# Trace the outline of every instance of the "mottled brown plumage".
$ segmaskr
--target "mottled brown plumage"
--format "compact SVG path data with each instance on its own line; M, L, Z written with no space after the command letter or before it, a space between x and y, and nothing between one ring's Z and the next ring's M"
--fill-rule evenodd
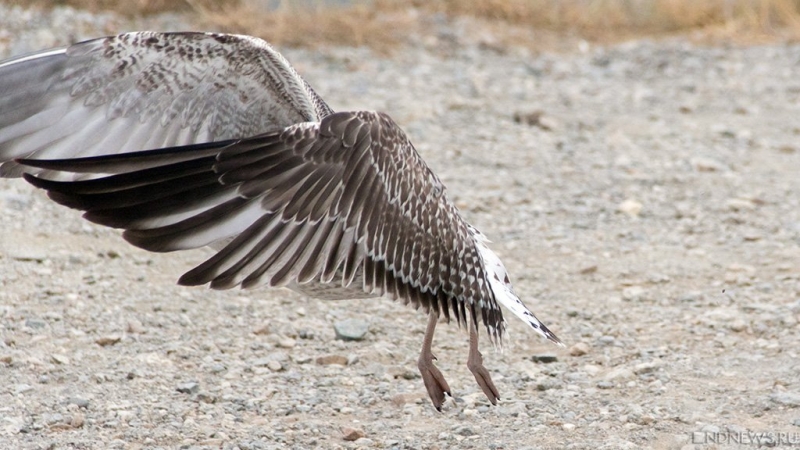
M0 175L25 177L30 183L47 190L52 200L85 211L87 220L124 230L124 239L139 247L160 253L212 245L219 252L180 278L181 285L209 285L213 288L284 286L321 298L347 298L385 295L429 312L429 322L418 365L433 403L438 409L450 387L432 363L431 343L436 321L441 314L470 328L469 368L493 404L499 397L478 350L476 325L482 320L494 342L500 342L505 328L501 303L542 335L557 343L558 339L530 313L514 293L502 262L487 248L485 238L461 217L437 176L427 166L397 124L384 113L362 111L334 113L284 59L266 43L254 38L219 34L139 32L99 39L0 63Z

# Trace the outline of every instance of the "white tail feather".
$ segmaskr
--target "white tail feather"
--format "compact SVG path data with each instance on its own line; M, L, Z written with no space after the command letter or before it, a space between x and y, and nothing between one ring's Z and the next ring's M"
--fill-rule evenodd
M547 339L563 347L564 345L557 336L553 333L540 321L535 316L523 303L515 293L509 279L507 271L497 255L489 249L486 243L489 242L483 234L473 228L474 237L485 269L489 279L490 286L498 302L523 321L528 324L538 333Z

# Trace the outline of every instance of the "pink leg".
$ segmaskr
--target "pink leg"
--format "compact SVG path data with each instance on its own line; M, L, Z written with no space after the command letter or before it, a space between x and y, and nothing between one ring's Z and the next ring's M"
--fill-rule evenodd
M499 393L492 381L488 370L483 366L482 357L478 345L478 335L477 324L468 320L470 328L469 333L469 341L470 345L467 365L469 369L473 374L478 384L493 405L495 405L499 399Z
M438 320L438 311L432 308L429 310L429 319L423 341L422 349L418 361L418 366L425 386L435 408L440 412L444 399L444 394L452 396L450 389L442 374L433 364L433 360L436 359L433 355L431 349L434 330Z

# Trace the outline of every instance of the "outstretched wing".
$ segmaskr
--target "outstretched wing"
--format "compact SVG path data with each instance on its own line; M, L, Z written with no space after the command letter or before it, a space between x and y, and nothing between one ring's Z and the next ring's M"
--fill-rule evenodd
M488 283L472 231L445 195L442 183L425 164L399 127L387 115L370 112L335 113L318 122L297 124L280 131L232 142L211 143L113 156L55 161L19 160L23 164L47 170L115 174L103 178L69 182L52 181L26 174L26 180L49 191L49 196L59 203L86 211L85 217L97 223L125 229L124 237L134 245L153 251L171 251L227 242L221 251L179 279L183 285L211 284L211 288L250 287L261 285L281 286L291 283L335 283L346 288L358 276L366 293L385 294L422 307L440 309L448 318L451 310L460 322L480 315L494 339L502 334L504 319Z
M54 159L114 154L240 138L282 129L295 123L318 120L332 112L281 55L262 40L246 36L190 32L180 33L133 32L79 43L63 48L45 51L0 62L0 176L20 176L20 168L11 160L18 158Z

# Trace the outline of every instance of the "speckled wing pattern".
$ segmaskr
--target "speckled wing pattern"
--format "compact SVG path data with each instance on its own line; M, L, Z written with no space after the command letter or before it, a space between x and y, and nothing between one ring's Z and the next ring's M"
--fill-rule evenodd
M13 158L57 159L121 153L246 137L280 129L295 123L317 120L332 112L283 57L263 40L247 36L193 32L179 33L133 32L81 42L67 47L22 56L0 63L0 163L0 175L7 177L22 175Z
M26 175L27 180L46 190L56 202L87 211L86 218L97 223L125 229L124 237L133 244L151 251L170 251L228 242L217 254L183 276L179 282L186 285L210 284L214 288L319 283L348 287L358 277L364 292L396 298L425 309L436 308L449 318L451 311L459 323L482 319L493 339L501 338L504 328L503 316L489 284L472 231L445 194L442 183L425 164L400 128L386 114L361 111L335 113L313 123L300 123L277 132L231 142L203 144L115 156L53 161L20 161L45 170L116 174L98 179L69 182L50 181Z
M262 40L247 36L192 32L180 33L132 32L0 61L0 177L21 176L47 190L54 201L86 211L85 217L100 224L125 229L124 237L134 245L157 252L211 246L219 252L181 278L180 283L192 285L210 284L212 288L283 286L325 299L388 296L427 310L432 308L462 323L482 320L494 342L500 342L505 329L500 303L546 338L559 342L514 295L503 265L447 199L442 183L428 168L399 127L385 114L363 111L334 113L280 54Z

